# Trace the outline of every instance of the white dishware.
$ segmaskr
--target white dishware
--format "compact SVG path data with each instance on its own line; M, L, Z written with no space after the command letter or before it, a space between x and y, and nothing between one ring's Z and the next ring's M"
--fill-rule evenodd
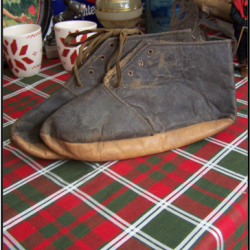
M78 49L80 45L76 47L70 47L64 44L64 41L68 34L85 30L92 30L97 28L97 24L95 22L83 20L78 20L74 21L65 21L56 23L54 26L55 35L58 52L61 60L62 64L66 71L71 71L72 68L75 60L78 54ZM93 34L94 33L90 33L85 35L79 35L74 41L70 42L73 43L85 40L85 39Z
M41 26L34 24L20 24L16 25L3 28L3 52L4 56L7 60L9 66L13 73L17 77L29 77L35 75L40 71L42 60L42 37Z

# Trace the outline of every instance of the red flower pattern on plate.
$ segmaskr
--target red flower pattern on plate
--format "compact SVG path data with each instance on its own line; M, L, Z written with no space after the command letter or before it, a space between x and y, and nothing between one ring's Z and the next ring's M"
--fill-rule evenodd
M23 15L21 21L23 22L27 21L27 16L25 15Z
M28 10L32 15L36 15L36 11L34 5L30 5L30 6Z

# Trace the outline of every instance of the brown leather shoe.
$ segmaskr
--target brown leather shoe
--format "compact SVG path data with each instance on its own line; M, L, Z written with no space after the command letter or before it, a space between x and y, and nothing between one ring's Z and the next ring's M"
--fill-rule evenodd
M117 50L119 45L119 38L115 37L106 39L96 47L79 68L78 75L82 83L78 85L74 73L65 84L58 92L36 106L21 117L12 125L10 133L10 140L16 147L28 154L38 157L48 159L59 159L67 157L55 152L46 146L41 139L39 135L40 128L45 120L58 109L71 100L82 94L87 92L102 83L102 80L106 72L109 61ZM128 36L127 40L122 49L121 58L122 58L139 42L144 39L151 40L182 41L192 41L191 32L189 29L184 31L180 31L168 32L156 34ZM110 63L112 67L115 63L115 60ZM124 30L129 34L130 31Z
M240 66L240 71L241 77L245 78L246 76L247 78L247 69L245 63L243 64L238 65Z
M236 117L236 102L234 76L232 61L231 41L191 42L172 42L142 40L119 64L122 68L121 80L117 75L116 68L111 69L106 75L102 84L69 102L49 117L42 126L40 135L45 144L57 153L69 158L80 160L95 161L119 160L159 153L189 144L215 134L231 125Z

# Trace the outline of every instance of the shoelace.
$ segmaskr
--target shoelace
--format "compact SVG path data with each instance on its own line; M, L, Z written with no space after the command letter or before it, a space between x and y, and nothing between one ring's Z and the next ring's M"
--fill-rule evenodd
M119 64L122 52L122 49L125 44L127 40L128 35L143 34L139 29L111 29L100 28L92 30L86 30L69 34L66 38L64 42L67 46L72 47L82 44L79 48L79 53L74 63L72 70L76 78L78 86L83 86L79 78L78 72L78 68L82 63L83 60L94 50L96 46L104 41L110 37L119 37L119 46L116 52L112 56L109 61L107 65L107 73L110 69L110 66L114 58L117 56L116 62L117 80L115 87L119 87L121 80L121 69ZM81 42L71 43L77 36L90 33L92 33L94 32L96 33Z

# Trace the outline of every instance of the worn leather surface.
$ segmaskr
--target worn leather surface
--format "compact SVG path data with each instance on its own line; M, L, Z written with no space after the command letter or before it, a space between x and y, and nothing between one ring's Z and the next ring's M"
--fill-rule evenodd
M79 96L65 105L46 120L40 134L48 146L60 153L64 154L65 148L57 146L53 148L54 141L60 141L61 146L63 141L69 146L99 142L118 141L128 139L147 137L168 132L206 122L228 119L234 122L236 115L236 101L231 46L231 41L191 42L175 43L160 41L149 42L143 41L121 62L122 68L122 79L120 87L114 88L116 81L115 68L108 73L103 84L84 95ZM207 131L201 129L205 135ZM214 131L219 132L215 127Z
M27 153L41 158L52 159L58 159L65 158L58 154L57 154L48 148L44 144L39 135L40 129L43 123L49 115L56 111L60 107L75 97L73 93L69 91L65 88L63 88L44 101L34 107L21 117L11 126L10 135L10 139L13 144L18 148Z
M159 133L201 122L227 118L235 119L236 111L236 107L234 77L234 72L232 61L231 42L229 41L214 41L198 43L176 43L171 45L162 43L154 44L150 44L133 57L130 61L123 69L124 72L133 72L133 75L123 74L122 83L120 87L112 90L118 97L135 109L143 116L152 127L155 133ZM137 64L138 60L144 62L142 68ZM150 57L147 53L151 49L153 53Z
M104 141L88 143L72 143L63 141L50 136L47 134L41 134L44 141L53 149L62 153L66 157L78 160L93 161L100 161L121 160L154 154L166 151L189 144L213 135L223 130L232 124L233 120L229 118L195 124L190 126L158 134L151 136L128 139Z
M10 138L13 144L20 149L35 156L48 159L57 159L61 157L59 155L53 156L55 152L48 152L52 151L44 145L39 135L40 129L43 123L50 115L69 101L82 94L92 89L101 83L106 71L106 66L113 53L115 52L118 46L118 38L109 38L98 47L83 63L79 70L79 75L83 82L83 86L79 88L76 84L75 77L76 76L72 75L61 90L33 108L21 117L12 125L10 133ZM191 41L192 39L190 30L181 31L167 32L159 34L139 35L128 37L128 41L123 48L122 57L124 57L140 40L145 39L177 41ZM91 70L95 73L90 76L89 72ZM114 46L110 46L111 42ZM112 64L114 66L115 59Z
M84 87L80 88L75 84L75 77L73 76L66 82L65 87L69 88L75 95L79 95L88 91L102 83L103 78L106 72L106 67L108 62L113 54L118 48L119 42L117 38L108 38L98 49L79 70L79 78L82 79ZM173 31L154 34L149 34L129 36L127 41L125 45L122 50L122 54L121 58L128 54L130 50L134 48L141 40L152 40L175 41L180 41L178 42L187 41L193 41L194 39L191 34L190 28L185 30ZM105 56L105 60L100 60L100 56ZM94 73L93 75L88 75L91 69ZM111 65L114 66L116 58L115 57ZM109 45L113 44L112 49Z

